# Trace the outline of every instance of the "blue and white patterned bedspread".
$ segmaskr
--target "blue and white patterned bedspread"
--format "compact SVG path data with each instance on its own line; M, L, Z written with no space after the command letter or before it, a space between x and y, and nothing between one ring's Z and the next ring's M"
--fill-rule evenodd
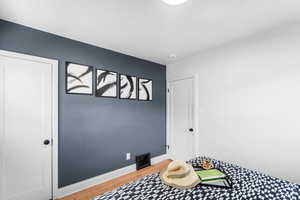
M216 160L205 157L199 157L190 161L188 161L194 165L201 164L203 159L209 159L213 161L214 166L224 171L229 177L232 183L232 188L228 189L199 185L192 189L186 190L179 190L163 184L160 179L159 174L150 175L136 181L132 182L117 189L95 198L93 200L300 200L300 185L290 183L261 173L256 171L243 168L239 166Z

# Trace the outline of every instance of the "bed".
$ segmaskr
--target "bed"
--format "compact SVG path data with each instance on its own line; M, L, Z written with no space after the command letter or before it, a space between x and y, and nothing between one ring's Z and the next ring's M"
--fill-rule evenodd
M231 164L206 157L199 157L187 162L195 165L199 165L203 159L209 159L213 161L214 166L219 168L229 176L232 183L232 188L228 189L199 185L192 189L186 190L179 190L163 184L160 179L159 174L152 174L136 181L130 183L110 192L104 194L93 199L94 200L173 200L238 200L242 199L249 200L265 200L269 199L274 200L300 200L300 185L290 183L274 177L272 177L262 173L244 168Z

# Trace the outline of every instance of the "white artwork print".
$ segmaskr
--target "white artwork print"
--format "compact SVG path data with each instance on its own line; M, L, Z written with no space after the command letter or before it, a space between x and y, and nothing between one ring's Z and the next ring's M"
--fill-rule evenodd
M152 80L145 79L141 79L140 77L139 82L139 100L151 101L152 99Z
M97 69L96 74L96 96L99 97L117 97L117 74L118 73L109 71L103 70L101 70Z
M125 99L136 99L137 93L136 84L137 78L133 76L124 75L120 75L120 98Z
M66 73L67 79L67 93L72 94L93 94L92 80L93 72L93 67L77 64L71 63L67 63L67 75Z

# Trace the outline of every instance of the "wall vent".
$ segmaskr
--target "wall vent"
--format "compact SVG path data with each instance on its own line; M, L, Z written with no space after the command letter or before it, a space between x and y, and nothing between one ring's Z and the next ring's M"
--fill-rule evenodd
M136 169L139 170L149 166L151 166L151 154L149 153L145 154L144 154L136 156Z

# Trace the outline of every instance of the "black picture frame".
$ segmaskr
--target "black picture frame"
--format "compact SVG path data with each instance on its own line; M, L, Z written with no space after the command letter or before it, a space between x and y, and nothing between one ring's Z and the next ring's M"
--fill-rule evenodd
M66 94L75 95L86 95L93 96L94 94L94 86L93 82L94 74L94 67L89 65L83 64L78 63L74 62L67 61L65 64L65 92ZM68 86L68 79L70 75L68 72L68 68L69 68L71 64L78 65L76 66L81 66L83 68L88 68L88 73L92 72L91 73L90 88L91 92L87 93L75 92L71 92L71 91Z
M139 77L138 80L138 100L141 101L152 101L153 99L153 80L148 78ZM140 87L140 81L142 80L147 80L151 82L151 91L150 98L149 100L142 98L141 99L140 90L141 92Z
M119 87L118 92L119 90L118 94L119 92L119 99L135 100L139 99L138 98L138 88L137 90L138 84L138 78L135 76L124 74L119 73ZM122 76L129 77L134 77L135 79L135 91L132 92L135 93L135 97L133 98L126 98L122 97L122 93L121 95L122 89L123 89L121 84L122 78Z
M95 85L95 97L104 98L118 98L118 97L119 91L118 93L119 87L118 88L119 84L119 76L118 72L113 71L99 68L96 68L95 71L94 83ZM114 96L105 96L97 94L98 86L98 71L102 71L107 72L114 73L116 77L116 87L115 85L116 95Z

